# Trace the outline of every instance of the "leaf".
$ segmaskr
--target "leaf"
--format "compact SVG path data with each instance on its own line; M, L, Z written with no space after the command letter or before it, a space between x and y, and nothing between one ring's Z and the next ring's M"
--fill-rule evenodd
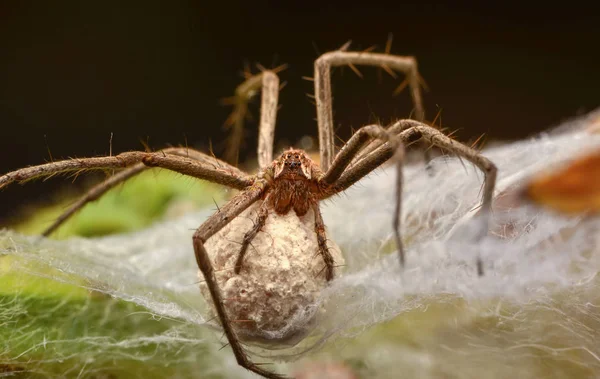
M565 213L600 212L600 150L590 154L586 155L572 162L564 168L535 176L525 187L524 195L531 201L546 207Z

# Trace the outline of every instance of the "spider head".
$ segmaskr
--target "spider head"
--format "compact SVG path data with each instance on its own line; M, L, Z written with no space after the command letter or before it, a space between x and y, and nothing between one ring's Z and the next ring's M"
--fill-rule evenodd
M274 179L289 179L293 180L304 179L310 180L312 176L312 161L303 150L295 149L288 149L275 161Z

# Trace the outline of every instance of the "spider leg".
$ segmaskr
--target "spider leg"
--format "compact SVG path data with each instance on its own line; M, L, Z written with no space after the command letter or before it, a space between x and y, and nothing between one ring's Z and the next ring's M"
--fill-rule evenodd
M491 214L492 202L497 173L497 168L491 161L476 150L452 139L437 129L417 121L411 120L401 120L387 130L391 133L396 134L403 142L420 138L429 143L458 156L466 159L479 168L484 173L484 181L481 205L481 210L483 226L477 240L482 238L488 233ZM365 155L343 173L337 182L333 184L334 192L328 196L346 189L384 163L393 156L396 149L391 143L385 143L370 153ZM481 260L478 256L477 261L478 275L483 275L483 265ZM397 191L396 208L400 210L401 192Z
M361 150L365 146L373 139L377 139L384 142L395 141L394 146L398 147L399 142L396 135L378 125L369 125L361 128L355 133L351 137L338 153L329 168L319 180L322 185L330 186L337 181Z
M315 219L315 231L317 238L319 251L325 263L326 275L326 280L331 281L334 277L334 260L331 254L327 245L327 239L325 231L325 226L320 210L318 203L315 203L312 207L314 213Z
M242 268L244 256L245 256L248 247L252 241L265 224L266 220L268 216L268 204L265 199L261 205L258 211L258 216L256 221L252 229L247 232L244 236L239 254L235 266L234 270L235 274L239 274Z
M484 234L487 234L489 226L489 220L491 216L492 202L495 186L497 174L497 167L487 158L478 151L447 136L439 130L430 126L416 121L408 120L412 126L400 134L401 140L408 140L419 137L429 144L434 145L450 153L466 159L481 170L484 175L484 182L481 205L482 212L484 213L485 226ZM391 133L395 133L393 127L389 129Z
M375 139L368 143L353 159L351 165L354 165L360 160L374 151L386 142L385 140L381 139ZM400 132L413 126L409 119L397 121L385 129L391 134L396 135L400 133Z
M204 246L206 241L252 204L259 199L266 185L265 181L257 181L257 183L245 191L237 195L206 221L197 229L193 236L193 240L195 255L198 266L204 277L216 310L221 325L234 354L239 365L253 372L268 378L278 379L284 376L265 370L250 360L242 345L233 329L225 308L221 291L217 283L215 272L208 254Z
M236 107L230 118L235 118L236 125L231 136L238 143L233 142L229 145L235 150L236 160L239 147L239 138L240 138L248 102L254 94L256 90L262 86L262 101L258 151L260 167L265 167L272 161L274 134L279 88L279 80L276 73L286 68L282 66L271 71L265 71L249 78L236 89L235 103ZM149 167L143 163L139 163L110 177L92 188L65 211L43 232L43 236L48 236L80 209L90 202L96 200L112 188L145 170ZM227 163L193 149L185 148L168 148L159 151L169 154L187 157L194 159L211 166L229 171L234 175L241 177L248 176L244 172Z
M23 182L37 178L48 177L63 173L73 172L77 173L90 170L107 169L121 169L140 163L152 167L159 167L197 178L237 189L244 189L254 183L254 177L247 175L239 176L225 169L212 167L193 159L160 152L151 153L134 151L120 154L115 156L74 159L64 160L23 168L0 176L0 189L14 182Z
M243 137L244 123L248 113L248 103L255 95L258 89L262 87L258 149L258 155L259 167L263 168L272 162L273 156L274 134L278 104L279 84L279 80L277 73L285 69L285 66L281 66L272 70L265 70L256 75L250 76L241 84L236 88L235 95L226 101L234 104L234 109L225 124L233 127L229 137L225 154L225 160L233 164L237 164L238 156Z
M387 70L392 69L406 73L407 79L415 109L415 118L422 121L425 116L422 100L420 85L422 79L419 74L415 58L368 52L353 52L343 51L347 48L346 44L342 49L323 54L316 60L314 66L315 94L319 132L320 160L320 165L323 171L327 171L332 163L335 154L332 103L331 76L331 67L348 65L352 68L356 65L361 65L381 67Z
M404 154L404 147L398 136L378 125L369 125L363 127L356 132L341 149L335 158L330 168L319 180L319 184L321 184L324 197L328 197L332 193L337 193L341 191L337 182L354 159L359 153L361 149L369 143L373 138L385 141L391 154L385 156L387 161L396 152L397 160L396 204L393 219L393 228L399 257L401 265L404 266L404 250L400 231L401 209L402 177L402 169ZM375 166L367 166L372 170L376 168L380 163Z
M97 200L109 190L124 182L149 168L143 163L138 163L117 173L91 188L57 218L41 235L48 236L63 224L67 220L88 203ZM191 158L210 166L228 171L233 175L243 177L247 175L242 171L235 167L213 157L196 150L182 147L180 148L167 148L160 151L166 153Z

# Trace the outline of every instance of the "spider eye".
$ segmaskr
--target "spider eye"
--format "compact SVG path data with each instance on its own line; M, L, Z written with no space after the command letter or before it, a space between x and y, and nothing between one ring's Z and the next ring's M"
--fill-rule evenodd
M296 154L295 157L297 159L299 159L299 155Z

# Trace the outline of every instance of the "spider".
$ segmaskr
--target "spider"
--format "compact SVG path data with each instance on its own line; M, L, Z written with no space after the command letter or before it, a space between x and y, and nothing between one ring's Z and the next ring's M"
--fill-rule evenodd
M0 188L14 182L23 182L34 178L51 176L60 173L85 171L95 169L123 169L92 189L76 202L45 231L43 235L48 235L70 216L87 203L98 198L109 189L150 167L159 167L189 176L223 185L240 191L198 228L193 235L193 245L197 264L203 275L224 333L239 364L248 370L268 378L283 378L280 374L264 369L250 359L244 350L228 316L212 264L204 243L254 203L259 203L255 226L245 234L234 270L237 275L243 266L245 254L249 244L264 225L269 215L294 212L300 217L312 209L314 216L314 232L317 237L319 254L325 265L324 274L328 282L334 279L334 262L326 244L325 227L318 202L344 191L389 160L396 157L397 173L393 227L400 262L403 266L405 261L400 229L403 146L405 142L420 140L467 159L484 173L484 179L481 208L485 225L481 237L487 233L497 169L493 163L473 149L450 138L437 129L424 123L424 114L420 90L420 79L415 58L366 51L360 52L347 51L348 43L341 48L321 55L314 63L314 79L320 154L320 164L314 163L305 151L290 148L273 160L273 147L276 116L278 105L279 79L276 70L265 70L249 78L238 88L240 96L250 97L252 92L261 91L261 110L258 147L258 173L252 176L217 158L192 149L175 147L153 152L131 151L112 156L62 160L16 170L0 177ZM357 130L339 151L335 153L332 108L331 68L346 65L356 71L355 65L373 66L405 73L418 120L403 119L386 128L379 125L368 125ZM483 273L482 263L478 257L477 268L479 275Z

